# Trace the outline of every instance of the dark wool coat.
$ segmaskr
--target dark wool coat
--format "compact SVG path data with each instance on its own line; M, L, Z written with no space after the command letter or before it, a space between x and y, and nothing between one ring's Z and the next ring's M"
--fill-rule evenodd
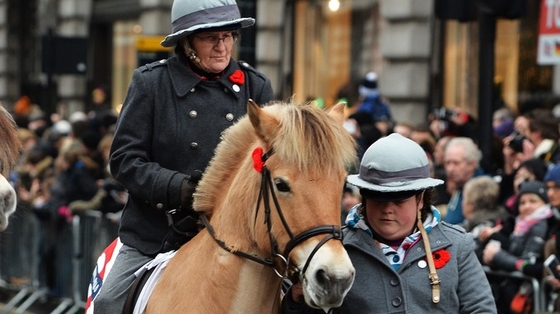
M122 242L148 255L154 255L162 250L162 244L170 230L164 211L180 207L180 189L182 181L195 170L204 171L209 162L220 139L220 134L246 113L247 102L250 97L261 106L273 99L273 92L269 79L246 63L232 60L218 81L203 80L188 68L185 62L175 56L165 60L161 60L141 67L135 70L119 117L111 150L110 167L113 175L129 192L129 198L123 212L119 234ZM245 73L245 82L241 84L232 82L229 78L237 69Z

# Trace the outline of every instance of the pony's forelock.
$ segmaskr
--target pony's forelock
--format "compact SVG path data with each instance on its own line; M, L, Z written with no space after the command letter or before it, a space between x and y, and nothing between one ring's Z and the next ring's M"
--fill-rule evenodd
M329 173L335 169L344 169L356 160L355 153L355 142L347 131L324 111L311 105L291 102L274 102L262 108L268 113L277 118L279 122L279 128L271 140L264 149L274 148L274 155L285 164L294 165L301 172ZM199 186L195 203L195 209L209 213L213 210L212 206L215 202L218 193L214 192L223 188L223 181L216 179L234 176L240 167L246 166L241 162L251 155L253 149L260 145L258 137L248 117L246 115L224 132L221 140ZM260 181L255 180L255 185Z
M281 160L286 163L296 165L300 171L328 172L332 169L344 168L355 161L355 143L349 133L323 110L308 104L304 105L295 103L288 103L277 107L278 110L284 111L284 114L277 114L280 119L280 129L278 135L273 141L272 145Z

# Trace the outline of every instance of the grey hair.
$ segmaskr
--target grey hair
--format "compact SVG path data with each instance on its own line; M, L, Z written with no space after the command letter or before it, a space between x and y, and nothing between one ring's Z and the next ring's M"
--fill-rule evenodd
M465 137L457 137L450 140L447 144L445 149L446 153L451 147L459 146L464 148L464 156L465 160L469 161L473 161L476 163L476 167L478 167L482 158L482 153L479 149L477 145L471 138Z
M490 177L488 176L481 176L473 178L466 182L463 188L463 199L469 202L473 205L476 210L480 209L493 210L497 205L500 189L499 184Z

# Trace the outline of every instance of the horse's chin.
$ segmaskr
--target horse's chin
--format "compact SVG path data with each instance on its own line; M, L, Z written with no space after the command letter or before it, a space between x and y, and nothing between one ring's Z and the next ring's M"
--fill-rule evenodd
M332 295L329 295L330 292L323 289L319 286L306 281L303 286L303 292L305 301L310 307L318 309L322 309L327 314L331 308L337 308L341 306L347 291L345 292L334 300Z
M4 177L0 175L0 232L5 230L7 228L9 216L15 212L16 208L16 193L14 189Z

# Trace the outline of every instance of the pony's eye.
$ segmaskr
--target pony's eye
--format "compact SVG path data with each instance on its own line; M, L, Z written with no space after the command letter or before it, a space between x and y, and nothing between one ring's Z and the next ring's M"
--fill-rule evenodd
M280 179L276 179L275 178L274 183L278 191L283 192L290 192L290 188L289 186L284 180Z

